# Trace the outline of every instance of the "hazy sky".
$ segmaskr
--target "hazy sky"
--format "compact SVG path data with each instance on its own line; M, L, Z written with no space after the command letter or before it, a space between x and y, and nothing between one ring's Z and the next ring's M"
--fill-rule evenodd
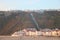
M29 9L31 10L36 9L34 10L39 9L60 9L60 0L0 0L0 10L11 10L9 9L13 10L17 9L18 10L22 10Z

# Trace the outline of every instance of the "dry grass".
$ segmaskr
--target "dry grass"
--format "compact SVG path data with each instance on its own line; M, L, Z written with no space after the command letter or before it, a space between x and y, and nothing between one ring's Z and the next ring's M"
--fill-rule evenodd
M0 40L60 40L60 37L50 37L38 36L0 36Z

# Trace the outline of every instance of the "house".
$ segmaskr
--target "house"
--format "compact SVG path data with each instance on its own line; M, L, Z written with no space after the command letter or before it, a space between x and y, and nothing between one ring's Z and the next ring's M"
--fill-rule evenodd
M60 29L58 32L58 36L60 36Z
M21 36L25 35L25 32L23 31L19 31L14 33L13 32L12 36Z
M26 30L26 35L31 35L29 36L33 35L36 35L36 29L34 28L26 28L27 32Z

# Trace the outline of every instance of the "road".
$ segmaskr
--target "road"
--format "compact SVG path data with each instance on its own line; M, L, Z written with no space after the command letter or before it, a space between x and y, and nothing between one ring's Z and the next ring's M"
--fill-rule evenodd
M51 37L39 36L0 36L0 40L60 40L60 37Z

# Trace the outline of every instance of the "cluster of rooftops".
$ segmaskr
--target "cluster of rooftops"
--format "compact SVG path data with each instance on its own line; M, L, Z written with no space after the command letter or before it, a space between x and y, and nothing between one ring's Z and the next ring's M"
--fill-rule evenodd
M20 31L13 33L12 36L21 36L25 35L32 36L60 36L60 30L58 29L52 29L54 30L48 29L40 29L40 31L38 31L34 28L28 28L24 29Z

